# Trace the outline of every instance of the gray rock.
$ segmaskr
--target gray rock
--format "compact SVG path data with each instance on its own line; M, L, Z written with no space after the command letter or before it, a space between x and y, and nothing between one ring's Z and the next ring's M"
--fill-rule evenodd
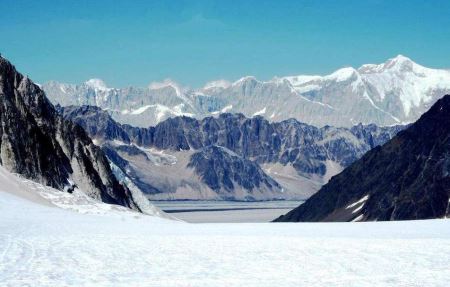
M276 194L273 199L277 199L276 193L280 193L282 188L277 182L270 177L260 168L258 164L240 156L223 147L215 146L207 146L194 153L191 157L188 167L193 167L198 175L200 175L203 181L213 190L219 193L223 192L220 198L232 200L235 199L235 190L241 188L249 191L249 194L263 190L269 190ZM250 194L244 200L256 200ZM282 198L280 194L278 199Z
M82 128L70 121L63 119L48 100L42 90L29 79L16 71L15 67L5 59L0 56L0 163L8 170L40 183L62 190L71 190L75 187L79 187L90 196L107 203L118 204L138 210L140 209L129 190L118 182L112 173L108 161L101 150L94 144Z
M177 153L189 152L193 154L188 164L178 169L194 168L195 172L210 189L219 194L221 198L231 198L231 189L243 189L250 194L252 190L264 187L265 190L272 190L274 194L264 193L271 198L294 198L293 193L278 194L283 188L273 177L261 169L261 165L291 165L299 175L306 179L315 178L325 181L340 170L330 170L329 162L345 167L361 157L365 152L391 139L403 126L379 127L372 125L358 125L351 128L341 128L329 127L317 128L292 119L277 123L267 121L262 117L247 118L243 115L225 113L215 117L209 117L199 120L187 117L177 117L168 119L153 127L139 128L117 123L104 111L96 107L78 107L72 106L59 109L65 117L81 125L102 145L107 144L112 141L120 141L123 145L113 145L118 154L135 157L142 153L141 159L147 160L148 156L141 150L150 148ZM157 188L161 193L174 191L173 183ZM234 165L243 167L239 172L233 169ZM234 156L228 156L224 151L232 152ZM229 193L230 196L224 197L222 193ZM152 187L155 182L147 181ZM154 165L150 159L147 165ZM312 190L301 194L311 194ZM237 179L231 185L231 179Z
M352 164L341 173L334 177L305 203L275 220L280 222L291 221L376 221L426 219L448 217L450 213L450 182L449 167L450 157L449 153L450 145L450 94L442 98L416 122L383 145L378 146L367 153L359 160Z

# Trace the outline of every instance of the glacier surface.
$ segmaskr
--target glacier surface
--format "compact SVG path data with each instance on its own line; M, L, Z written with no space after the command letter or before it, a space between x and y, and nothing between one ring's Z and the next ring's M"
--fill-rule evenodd
M31 183L0 169L0 286L284 286L447 286L450 273L450 221L445 219L420 221L353 223L310 223L192 224L145 215L110 205L83 201L82 196L49 190L45 187ZM38 194L52 194L53 198L44 198Z

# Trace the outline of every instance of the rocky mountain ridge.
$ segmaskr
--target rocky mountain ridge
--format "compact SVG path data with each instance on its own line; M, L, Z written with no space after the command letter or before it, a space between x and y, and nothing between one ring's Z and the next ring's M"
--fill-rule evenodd
M314 195L302 205L275 220L278 221L370 221L403 220L441 218L450 216L450 95L446 95L435 103L418 121L399 133L392 139L383 145L379 146L368 152L360 159L352 164L341 173L333 178Z
M74 107L58 107L63 116L82 126L99 145L108 148L112 158L118 160L131 177L140 182L147 182L150 198L165 199L232 199L234 195L233 190L243 189L238 200L288 199L308 197L332 176L350 164L372 148L392 138L403 126L397 126L380 128L374 125L358 125L349 129L329 127L317 128L292 119L277 123L268 121L260 116L248 118L241 114L224 113L216 117L208 117L201 120L187 117L178 117L167 119L154 127L142 128L118 123L106 112L97 107L90 106ZM198 198L192 192L206 184L205 191L206 196ZM200 178L195 184L180 180L189 176ZM178 190L184 185L190 185L190 192ZM177 175L177 183L173 183L174 179L169 179L168 173ZM132 164L125 164L117 158L125 158ZM151 173L156 174L150 179L145 180ZM144 175L141 170L148 170ZM160 171L167 168L166 172Z

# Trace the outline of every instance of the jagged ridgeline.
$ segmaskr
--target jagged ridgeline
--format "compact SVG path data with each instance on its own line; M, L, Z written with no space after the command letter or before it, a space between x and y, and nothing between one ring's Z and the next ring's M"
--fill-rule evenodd
M83 127L121 171L153 200L177 199L204 200L261 200L284 199L305 199L315 192L331 177L360 157L370 149L391 139L404 126L379 127L375 125L357 125L351 128L338 128L329 126L318 128L292 119L280 122L270 122L260 116L249 118L241 114L224 113L213 117L208 117L200 120L188 117L177 117L168 119L153 127L141 128L119 123L114 120L108 112L93 106L71 106L60 108L61 114Z
M399 55L380 64L367 64L356 69L349 67L340 69L329 75L324 76L310 75L300 75L277 78L267 81L260 81L253 77L244 77L232 83L223 80L211 82L198 89L184 87L172 81L161 83L153 83L147 87L110 88L99 79L93 79L78 85L59 83L54 81L42 84L50 100L63 106L76 105L95 105L107 110L116 121L142 127L154 125L168 118L183 115L200 119L225 112L234 113L241 113L248 117L260 115L271 121L282 121L291 118L316 126L330 125L340 127L351 127L359 123L373 123L379 126L395 125L414 122L444 94L450 93L450 71L424 67L403 56Z
M132 192L126 187L120 184L111 171L108 161L101 150L93 144L91 140L81 127L63 119L46 97L44 92L28 78L17 72L14 66L4 58L0 57L0 163L9 170L40 183L62 190L70 191L77 187L92 197L107 203L116 204L142 211L142 209L134 198Z
M363 221L404 220L442 218L450 215L450 94L438 101L415 123L382 146L376 147L332 179L325 186L302 205L280 217L276 221Z

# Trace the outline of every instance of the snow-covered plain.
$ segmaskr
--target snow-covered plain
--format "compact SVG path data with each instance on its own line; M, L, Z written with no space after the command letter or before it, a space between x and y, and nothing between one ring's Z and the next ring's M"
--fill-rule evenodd
M295 224L291 223L211 224L192 224L150 216L145 216L120 208L81 200L82 196L61 194L61 199L55 191L27 181L1 170L0 175L0 286L259 286L447 286L450 275L450 220L433 220L412 222ZM53 194L45 199L38 194Z

